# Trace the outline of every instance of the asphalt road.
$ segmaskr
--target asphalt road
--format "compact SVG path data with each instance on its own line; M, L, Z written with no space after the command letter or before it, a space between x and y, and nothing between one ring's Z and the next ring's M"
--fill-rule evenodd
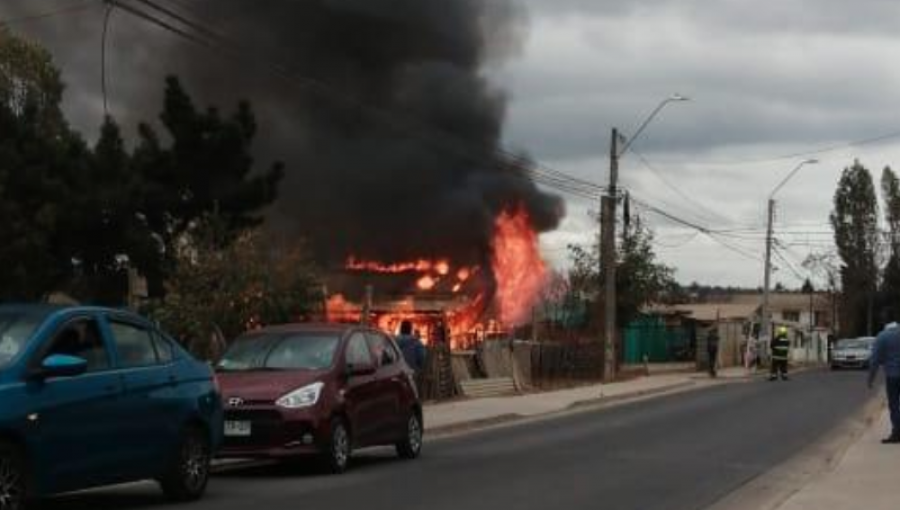
M423 459L410 463L396 460L389 450L360 453L351 472L341 477L325 476L300 466L276 466L251 468L216 476L205 501L184 507L198 510L279 509L466 510L597 510L691 510L705 508L753 478L780 464L837 426L845 418L861 410L870 394L865 388L864 377L860 372L813 372L801 374L788 383L755 382L725 385L598 410L428 442ZM65 496L44 503L46 510L127 510L161 507L165 505L154 485L146 484Z

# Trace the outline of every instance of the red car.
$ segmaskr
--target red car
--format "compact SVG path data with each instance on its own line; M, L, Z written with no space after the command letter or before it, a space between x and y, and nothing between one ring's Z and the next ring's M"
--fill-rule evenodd
M423 418L412 370L408 367L394 341L382 332L360 326L303 324L273 327L248 333L234 342L218 364L217 370L225 407L225 438L220 458L267 458L282 459L303 456L319 456L331 471L340 473L346 470L353 450L364 447L394 445L401 458L414 459L420 455L423 441Z

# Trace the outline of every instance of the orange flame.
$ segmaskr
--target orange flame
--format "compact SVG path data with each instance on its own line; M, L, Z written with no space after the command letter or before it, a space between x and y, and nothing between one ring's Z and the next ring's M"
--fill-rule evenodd
M413 261L389 264L373 261L360 260L354 257L350 257L347 261L345 267L350 270L357 271L364 271L376 273L395 274L411 272L417 272L421 273L435 271L443 275L449 273L449 262L445 260L432 261L424 259Z
M426 291L431 290L438 284L438 280L428 275L427 275L420 278L417 282L417 287L421 290Z
M362 317L362 312L361 307L346 300L343 295L338 294L329 298L326 303L326 314L328 322L359 322Z
M505 211L496 219L492 263L497 285L497 292L496 296L501 322L508 326L516 326L526 322L547 279L547 265L540 255L538 236L531 225L528 213L521 206L513 210Z

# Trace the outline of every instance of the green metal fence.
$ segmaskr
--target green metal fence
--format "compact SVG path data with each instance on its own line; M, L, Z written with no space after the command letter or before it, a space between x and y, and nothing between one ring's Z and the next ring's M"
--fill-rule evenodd
M664 362L683 361L690 356L690 339L688 331L681 327L667 327L664 320L658 317L645 316L629 324L624 331L624 362L628 364L641 363L646 359L650 362Z

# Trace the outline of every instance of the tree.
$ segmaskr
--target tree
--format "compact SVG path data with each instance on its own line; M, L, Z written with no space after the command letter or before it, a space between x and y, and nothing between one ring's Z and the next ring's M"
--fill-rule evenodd
M255 118L249 103L241 102L231 116L223 118L215 107L199 112L178 80L169 76L166 85L164 105L160 120L171 143L164 145L159 136L150 125L144 124L139 127L140 140L134 155L134 165L143 182L144 192L141 210L149 228L163 245L163 263L160 267L152 263L139 268L151 279L151 293L162 294L162 282L171 272L176 261L176 242L193 229L204 216L214 214L221 222L224 230L221 240L226 244L249 228L262 224L262 210L276 199L278 186L283 176L283 165L277 162L264 171L256 171L250 151L256 132Z
M163 299L151 302L148 312L179 337L197 354L212 359L219 355L223 346L209 341L213 338L228 341L248 330L262 325L295 322L321 310L323 298L318 274L302 245L294 243L277 243L256 230L248 229L237 234L233 243L223 243L223 236L235 236L226 227L226 223L214 217L201 219L177 252L176 264Z
M842 262L841 273L843 300L841 325L845 335L860 335L871 333L874 326L873 308L878 276L877 254L878 246L878 220L877 201L871 172L857 161L850 167L845 169L840 179L834 198L834 208L830 218L835 234L835 242Z
M883 199L885 209L884 214L889 231L889 238L887 259L888 261L883 273L882 284L879 294L879 303L880 315L883 322L895 321L900 315L900 180L890 166L883 170L881 183Z
M635 217L630 225L623 230L617 249L617 316L619 325L627 325L637 317L644 306L663 299L676 285L674 281L674 269L658 262L653 247L653 233L643 222L640 217ZM570 250L573 266L570 272L570 282L574 290L596 300L600 299L602 284L600 272L600 246L599 237L589 249L578 246L570 246Z
M71 275L72 265L62 234L62 221L70 211L73 182L86 165L89 151L84 143L66 124L60 108L63 86L49 53L43 49L14 36L0 26L0 219L0 239L4 240L0 254L0 300L34 300L59 287Z

